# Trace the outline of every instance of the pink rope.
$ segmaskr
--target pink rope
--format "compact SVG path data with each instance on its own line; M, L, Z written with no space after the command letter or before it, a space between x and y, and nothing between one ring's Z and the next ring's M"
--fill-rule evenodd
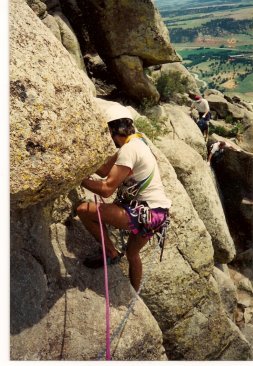
M99 207L100 203L97 201L97 197L98 196L94 195L96 204L99 222L100 228L101 237L103 253L104 267L104 277L105 287L106 307L106 360L111 360L110 349L110 315L109 294L108 283L107 262L104 235L103 228L100 211Z

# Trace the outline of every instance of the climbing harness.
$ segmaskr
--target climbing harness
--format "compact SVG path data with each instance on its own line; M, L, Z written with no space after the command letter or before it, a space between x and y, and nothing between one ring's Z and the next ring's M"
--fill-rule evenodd
M122 183L118 190L117 195L117 201L120 202L129 202L133 200L138 195L148 187L152 180L154 176L155 171L155 167L154 167L150 174L146 178L141 181L137 182L133 182L133 184L131 184L131 179L126 182L127 183Z
M160 249L160 261L161 263L164 249L165 240L167 235L167 232L170 222L169 216L160 227L154 234L157 240L158 246ZM125 253L127 248L127 245L125 241L125 236L129 236L129 231L128 231L121 229L120 232L120 238L121 244L120 251L121 253Z
M158 244L161 250L160 262L162 259L162 253L168 227L170 222L168 213L166 209L150 209L146 202L131 201L131 203L126 205L122 205L126 210L131 218L130 230L120 230L121 247L121 251L125 252L126 248L126 244L124 240L124 236L129 235L130 232L144 236L149 238L155 235L158 241Z
M111 360L110 349L110 313L109 296L108 281L107 264L106 255L105 244L103 228L100 212L99 205L100 205L97 199L97 195L94 195L98 216L100 228L101 237L103 253L104 267L104 277L105 287L106 307L106 360Z

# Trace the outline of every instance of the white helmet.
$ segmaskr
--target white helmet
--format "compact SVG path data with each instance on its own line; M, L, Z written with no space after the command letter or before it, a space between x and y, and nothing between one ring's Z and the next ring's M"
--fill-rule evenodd
M108 123L115 120L123 118L127 118L133 120L131 113L126 107L121 105L120 103L104 100L100 98L94 98L95 101L99 107L105 118L107 122Z

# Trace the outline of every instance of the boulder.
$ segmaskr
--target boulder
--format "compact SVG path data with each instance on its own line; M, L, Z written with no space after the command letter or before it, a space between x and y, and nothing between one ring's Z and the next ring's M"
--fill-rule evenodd
M238 327L229 319L228 318L228 323L230 327L230 329L234 331L234 333L232 337L228 340L228 344L226 344L225 348L219 360L224 361L233 361L252 360L253 357L252 348L250 344L245 337L242 332L240 332ZM241 353L239 355L238 351L240 349Z
M213 131L219 135L223 137L234 137L238 136L238 127L235 126L235 125L228 123L227 123L223 120L217 120L211 119L209 123L209 134L211 134L210 130L211 131Z
M138 57L134 56L123 55L118 57L111 60L111 67L115 75L118 79L120 83L123 90L129 94L133 99L141 101L147 99L149 99L156 103L159 101L160 96L155 86L154 85L143 72L143 64L142 60Z
M247 102L243 100L241 100L241 98L236 95L235 94L232 98L232 101L237 104L239 104L239 105L244 107L251 112L253 112L253 110L252 103Z
M159 150L149 143L158 161L162 179L168 196L172 199L173 205L171 211L171 223L165 245L163 260L154 262L151 248L144 248L142 255L144 274L148 278L145 282L142 297L156 319L163 333L164 345L169 359L184 360L200 360L231 359L251 359L250 345L240 331L230 320L226 314L221 301L218 285L211 275L213 267L213 251L210 238L202 222L198 217L186 192L182 186L177 180L175 173L166 157Z
M244 149L246 151L253 153L253 124L249 126L247 126L247 127L244 131L242 135L242 140L241 138L238 142L238 145Z
M69 54L23 0L14 0L11 5L10 26L10 141L11 148L10 159L10 181L11 203L17 205L25 207L41 200L47 200L69 190L80 182L84 174L93 171L113 149L107 126L102 116L98 113L94 104L90 81L84 72L78 69ZM97 146L92 150L84 149L84 146L92 146L94 139ZM89 127L92 120L92 129Z
M246 324L244 328L242 329L242 333L243 333L245 337L251 345L252 353L253 355L253 324Z
M158 140L156 144L169 160L176 172L178 178L183 185L192 201L193 205L198 213L199 216L203 221L208 231L211 236L214 249L214 257L216 261L223 263L228 263L235 257L235 249L234 244L229 232L220 199L214 182L214 178L210 169L206 163L196 151L182 141L174 140L169 142L164 139L160 141Z
M228 118L234 122L241 122L245 129L249 128L248 127L253 125L253 112L250 112L248 109L241 105L232 103L230 102L224 97L220 95L216 95L210 94L212 95L207 96L207 100L210 106L211 111L215 111L217 114L219 118L223 119L228 120ZM248 141L249 137L247 137Z
M11 331L10 351L12 360L91 360L104 359L105 333L105 311L104 276L102 268L95 270L84 267L82 263L86 256L99 250L99 245L87 232L79 220L73 217L76 204L82 197L83 192L73 190L84 176L91 174L114 151L105 122L95 104L87 77L76 66L70 55L23 0L13 0L10 7L11 95L11 126L10 131L11 159ZM224 359L245 360L251 358L249 345L240 331L229 319L223 307L217 283L212 277L214 253L210 236L170 163L154 145L150 145L158 160L166 192L172 198L171 223L165 245L163 261L159 262L159 255L152 244L145 247L141 253L144 268L142 301L133 291L125 274L127 263L125 257L121 264L108 268L111 323L111 333L117 332L117 336L112 335L111 348L113 360L166 360L165 350L170 359L204 360L211 359ZM169 116L179 133L204 155L205 145L202 136L195 135L194 122L187 121L188 132L183 136L183 126L177 127L176 108ZM124 329L118 330L118 326L125 320ZM135 302L133 311L128 310L131 302ZM100 10L101 2L92 1ZM151 2L139 2L150 7Z
M169 132L160 137L160 142L166 144L166 141L171 140L181 140L183 141L194 149L205 159L207 155L206 145L202 134L200 130L194 121L189 114L189 108L180 106L173 104L166 103L162 106L164 111L163 115L167 117L163 119Z
M231 234L238 248L245 247L239 251L249 249L244 246L252 245L253 215L253 184L252 186L253 178L253 154L243 151L235 151L226 149L223 157L218 164L215 165L215 172L220 191L221 193L227 220ZM212 136L212 141L219 141L223 140L228 142L233 145L231 141L214 134ZM235 148L239 146L234 144Z
M57 39L61 42L62 42L61 37L61 32L58 24L54 16L47 14L42 20L43 24L49 28L50 30Z
M228 102L223 96L211 94L211 95L207 96L207 100L210 106L210 109L216 111L219 117L223 119L224 118L228 116L233 116L231 117L237 120L242 120L244 116L244 112L243 109Z
M121 2L114 0L105 1L96 0L78 1L77 2L88 23L88 28L90 37L94 42L98 53L112 71L117 77L119 83L127 95L139 101L145 98L156 101L160 98L152 83L144 74L143 67L170 62L180 61L181 59L176 53L170 42L169 38L168 31L153 3L151 0L137 2L133 0Z
M167 28L163 22L159 13L151 0L140 1L137 3L133 0L129 0L122 2L115 0L89 0L87 1L77 1L82 11L88 11L90 27L89 31L95 41L98 52L103 59L111 59L124 55L140 57L146 66L161 64L167 62L171 62L180 61L180 57L176 53L170 42L169 36Z
M77 38L67 18L60 12L55 12L52 14L58 26L60 34L61 40L61 42L76 62L78 66L80 69L85 71L85 67L82 54L80 48ZM45 18L43 21L44 24L48 26L50 25ZM51 30L54 31L54 25Z
M223 93L215 89L206 89L204 92L204 96L205 98L211 95L217 95L222 97L224 96Z
M238 271L238 269L230 265L229 269L230 275L234 282L237 288L238 292L238 303L245 306L249 306L253 307L253 282L251 278L251 280L247 277ZM248 299L247 297L246 295L248 295Z
M177 359L179 359L183 351L184 359L193 361L204 360L231 360L235 361L250 360L252 356L250 345L240 330L229 318L224 315L223 310L219 304L220 299L218 289L212 287L207 290L209 296L192 310L185 315L184 319L177 323L174 329L169 329L166 333L166 337L174 345L170 349L170 353ZM220 354L216 351L220 348ZM201 343L201 348L197 345ZM177 346L179 343L180 347Z
M226 274L222 271L215 267L214 268L213 275L218 285L219 291L221 296L222 302L228 315L233 322L234 320L236 310L238 297L236 291L237 289L232 279L231 279L229 274Z
M35 13L37 16L41 18L41 19L47 15L47 7L45 3L45 1L37 0L26 0L27 3L30 7Z
M11 337L10 348L12 360L96 360L105 358L105 310L104 277L103 269L94 271L83 266L82 261L86 255L94 251L96 244L78 220L73 219L66 225L54 220L59 217L59 212L67 213L71 204L69 198L63 196L45 206L38 204L27 209L15 210L12 216L11 287ZM111 352L113 360L167 360L162 343L162 335L157 323L141 299L137 297L134 304L134 313L130 312L124 327L124 331L111 338ZM108 267L110 303L110 327L112 335L126 316L130 303L133 298L133 291L119 266Z
M48 1L32 0L26 0L28 4L35 13L42 21L52 32L55 36L63 45L68 51L71 55L77 64L79 68L85 71L85 68L79 44L77 39L75 35L67 18L62 14L61 10L61 6L59 0ZM48 13L51 9L55 9L50 14Z
M230 266L229 271L230 269L230 275L233 280L237 290L237 301L238 305L237 312L236 324L242 329L248 324L253 324L253 279L251 276L251 281L248 277L248 273L244 270L239 269L236 263L236 267ZM245 275L241 273L240 272L245 272ZM253 346L253 343L250 344ZM253 332L252 335L253 337Z

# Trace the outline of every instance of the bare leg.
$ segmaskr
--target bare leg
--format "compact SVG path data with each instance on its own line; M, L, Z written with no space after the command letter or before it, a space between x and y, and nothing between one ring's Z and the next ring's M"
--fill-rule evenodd
M129 264L129 273L130 281L135 290L138 291L138 290L140 286L142 275L142 264L141 259L139 253L142 248L147 243L149 239L147 238L143 238L142 236L138 235L130 234L127 245L127 249L126 254Z
M117 251L114 247L113 243L109 237L105 224L109 224L117 228L122 229L129 229L129 217L124 209L114 204L100 204L99 208L103 225L104 234L106 250L107 255L113 258L118 255ZM88 202L84 203L77 207L77 213L80 219L88 231L101 243L101 236L97 210L96 204Z
M205 130L204 135L205 141L209 140L208 139L209 129L209 127Z

